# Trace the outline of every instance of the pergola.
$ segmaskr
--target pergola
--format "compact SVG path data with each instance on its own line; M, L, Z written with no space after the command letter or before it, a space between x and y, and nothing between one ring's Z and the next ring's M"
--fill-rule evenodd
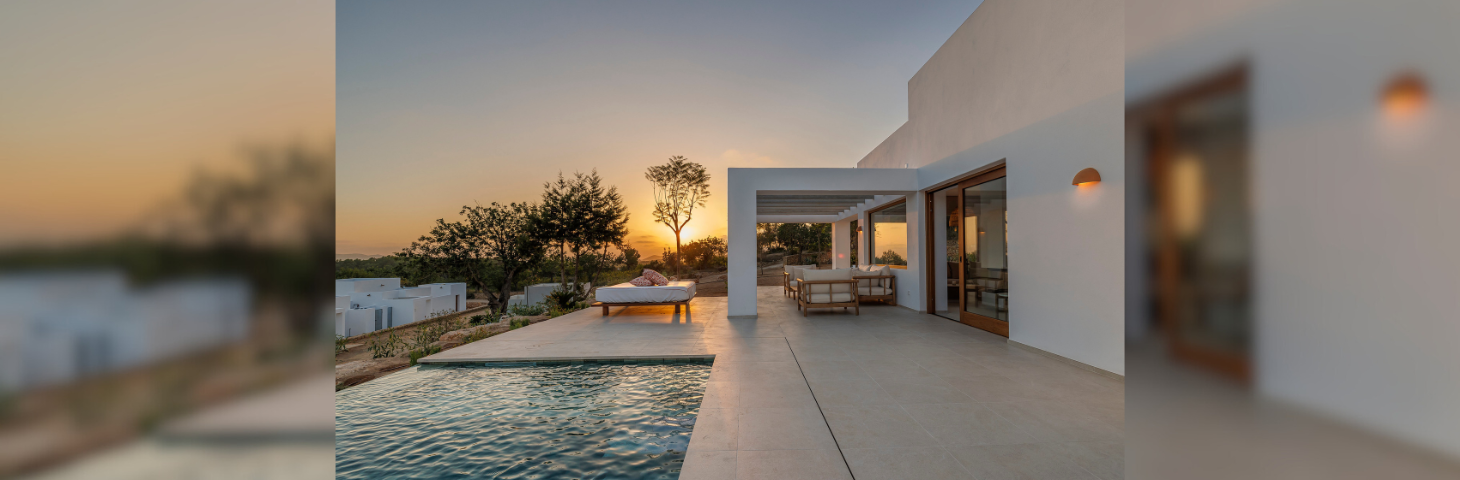
M867 210L901 198L917 195L917 178L915 169L795 168L750 169L733 168L728 171L728 230L727 239L729 267L727 277L729 316L752 317L756 315L756 224L761 223L834 223L832 239L833 267L840 268L850 267L850 222L862 218ZM915 221L910 213L909 224Z

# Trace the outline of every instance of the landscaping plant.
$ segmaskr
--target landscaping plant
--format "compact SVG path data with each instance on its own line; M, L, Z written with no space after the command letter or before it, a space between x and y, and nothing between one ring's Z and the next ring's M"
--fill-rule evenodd
M388 336L384 337L376 336L369 341L368 346L372 353L372 358L376 359L392 357L398 348L402 347L404 342L392 331Z

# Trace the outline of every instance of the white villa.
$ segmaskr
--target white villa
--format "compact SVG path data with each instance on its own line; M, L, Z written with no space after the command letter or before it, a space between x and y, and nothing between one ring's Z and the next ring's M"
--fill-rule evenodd
M908 82L908 120L866 156L845 168L733 168L728 171L728 314L733 318L757 317L756 224L761 221L833 223L833 267L892 263L899 306L1005 336L1009 341L1119 376L1126 373L1126 343L1160 343L1160 355L1227 377L1256 398L1280 401L1460 459L1460 383L1449 381L1460 364L1455 354L1460 230L1456 119L1460 77L1453 1L1265 0L1230 2L986 0Z
M728 173L729 316L744 317L757 315L755 248L757 222L833 223L833 268L845 268L857 263L893 264L899 305L1002 335L1017 343L1052 353L1112 374L1124 375L1125 186L1122 1L1074 2L985 1L908 83L909 119L864 158L847 168L731 168ZM1076 186L1071 181L1086 168L1098 171L1099 183Z
M123 272L115 271L0 274L0 391L13 392L72 382L89 376L133 368L248 339L252 325L252 291L246 279L234 278L183 279L142 286L134 285Z
M466 310L466 283L438 283L402 288L400 278L357 278L336 280L335 315L335 335L353 336L424 320L445 313L452 313Z

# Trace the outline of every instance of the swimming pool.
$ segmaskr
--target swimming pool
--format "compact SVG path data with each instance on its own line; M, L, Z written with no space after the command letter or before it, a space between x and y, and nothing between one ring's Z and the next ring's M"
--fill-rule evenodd
M708 363L667 363L589 364L537 366L451 367L417 367L336 393L336 478L371 479L531 478L540 479L678 478L711 367Z

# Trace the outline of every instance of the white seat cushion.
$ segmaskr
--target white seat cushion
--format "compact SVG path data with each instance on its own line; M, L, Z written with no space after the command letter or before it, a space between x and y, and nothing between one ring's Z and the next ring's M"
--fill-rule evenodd
M858 287L858 293L863 296L874 295L891 295L891 289L884 287Z
M807 281L852 280L852 269L815 270L809 269L805 269L801 271L803 279ZM840 283L836 284L809 284L805 286L808 293L817 294L850 294L853 286L849 283Z
M807 303L814 304L837 303L848 303L853 301L852 293L834 293L830 294L824 293L807 295Z
M799 281L793 279L788 282L791 287L795 287L799 286Z

